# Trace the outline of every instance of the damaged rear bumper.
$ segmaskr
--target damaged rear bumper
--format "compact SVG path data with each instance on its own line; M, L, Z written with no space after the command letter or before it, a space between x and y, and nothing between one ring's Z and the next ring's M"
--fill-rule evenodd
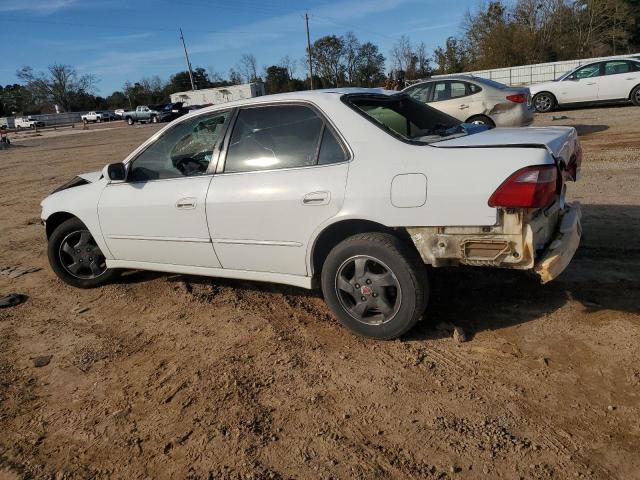
M460 265L467 265L529 270L537 274L544 284L556 278L567 267L579 245L581 234L581 212L579 203L563 205L557 201L545 209L527 210L499 210L497 225L480 227L409 227L407 231L425 263L437 267Z
M549 245L536 262L534 268L535 273L540 277L542 283L546 283L554 279L562 273L568 265L573 257L579 245L582 233L581 221L581 208L579 203L575 202L567 207L561 218L559 227L557 233Z

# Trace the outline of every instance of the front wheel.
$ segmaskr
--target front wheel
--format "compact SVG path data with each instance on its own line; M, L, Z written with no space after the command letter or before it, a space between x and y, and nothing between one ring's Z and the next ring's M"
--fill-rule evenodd
M476 124L477 125L482 125L495 126L495 124L491 118L484 115L477 115L468 119L466 123Z
M151 123L158 123L158 119L157 116L152 116L151 119Z
M134 121L131 117L127 117L126 122L127 120L128 125L132 126L133 124L134 126Z
M71 218L58 226L50 236L48 246L48 257L51 267L59 278L70 285L81 288L91 288L100 286L110 281L117 275L117 271L107 268L105 258L93 237L83 222L76 218Z
M533 104L536 111L542 113L550 112L555 108L557 103L555 98L552 94L545 92L536 94L533 98Z
M425 266L418 254L398 238L389 234L376 232L355 235L346 239L331 250L323 266L322 273L322 289L326 303L343 325L358 334L377 339L391 339L399 337L411 329L421 317L426 307L428 295L428 284Z

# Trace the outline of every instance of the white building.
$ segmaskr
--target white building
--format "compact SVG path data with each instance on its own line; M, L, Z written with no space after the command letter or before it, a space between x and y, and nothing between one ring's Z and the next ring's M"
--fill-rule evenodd
M265 95L265 88L262 82L253 83L197 90L193 90L181 92L177 92L170 95L171 103L182 102L184 106L218 104L243 99L256 97Z

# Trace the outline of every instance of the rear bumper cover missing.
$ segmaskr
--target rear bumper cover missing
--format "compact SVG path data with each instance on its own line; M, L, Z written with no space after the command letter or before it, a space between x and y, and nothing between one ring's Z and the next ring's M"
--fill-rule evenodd
M481 227L409 227L407 231L425 263L437 267L450 266L462 264L467 265L531 270L538 275L544 284L556 278L567 267L579 245L581 234L581 212L579 203L563 205L557 201L545 209L529 210L499 210L497 225Z
M549 282L554 279L562 273L568 265L573 257L579 245L582 233L581 221L581 208L579 202L569 205L562 216L558 230L552 241L536 262L534 266L534 270L540 278L543 284Z

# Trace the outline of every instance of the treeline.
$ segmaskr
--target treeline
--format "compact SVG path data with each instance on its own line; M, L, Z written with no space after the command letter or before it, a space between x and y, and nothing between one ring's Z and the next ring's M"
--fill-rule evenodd
M314 89L343 86L400 88L409 80L424 78L436 73L449 73L627 53L640 50L640 0L516 0L507 4L499 0L494 0L472 12L468 12L457 36L448 38L445 43L430 53L423 42L414 43L406 36L400 37L385 57L374 43L360 41L351 31L342 36L328 35L314 41L311 48ZM79 75L72 66L55 64L45 72L35 72L27 66L17 72L18 83L0 87L0 115L53 112L56 104L60 110L101 110L167 103L171 93L192 89L189 72L181 71L164 80L156 76L142 78L136 82L126 82L121 89L106 97L96 96L96 78L91 75ZM248 82L263 81L269 94L310 89L307 55L297 60L286 55L276 64L260 67L254 54L245 53L225 77L211 69L194 68L193 81L197 89L226 86Z
M483 8L467 14L459 36L448 38L445 44L434 51L433 60L439 73L450 73L585 58L631 53L640 49L640 0L517 0L507 5L501 1L491 1Z

